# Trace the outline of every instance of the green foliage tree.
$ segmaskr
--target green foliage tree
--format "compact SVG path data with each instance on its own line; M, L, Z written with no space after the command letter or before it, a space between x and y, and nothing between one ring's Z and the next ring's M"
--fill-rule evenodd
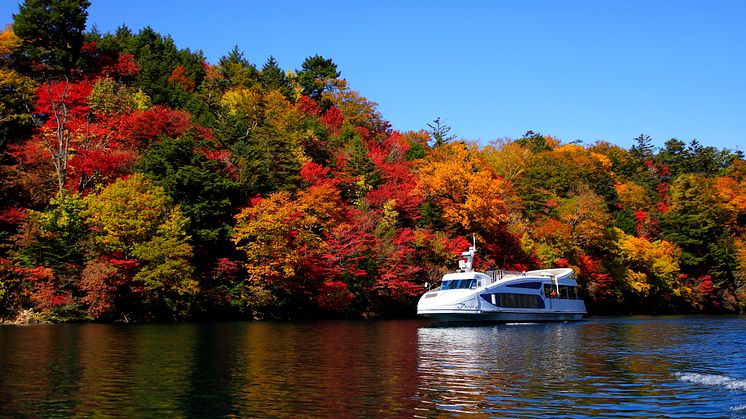
M232 202L237 196L239 185L222 174L220 165L195 150L209 149L210 144L200 138L188 134L175 139L164 139L160 142L154 143L145 152L139 162L137 168L159 184L181 209L182 212L189 220L185 231L204 249L219 249L227 239L232 221Z
M291 84L273 56L270 56L262 68L260 74L260 80L263 87L268 90L277 90L283 93L288 98L292 97L293 92Z
M703 146L695 139L690 141L688 145L681 141L674 138L665 143L663 149L661 149L655 157L656 162L664 166L669 170L671 178L674 178L680 174L689 173L698 173L710 176L721 174L724 170L728 168L733 161L738 158L737 154L731 152L727 150L719 150L710 146Z
M139 71L136 76L136 85L146 93L155 103L166 104L174 108L185 108L198 117L205 111L202 101L194 91L200 85L205 77L204 57L201 52L193 52L188 49L179 49L170 36L163 36L155 31L150 27L145 27L138 34L134 34L124 25L119 28L115 34L102 37L101 48L105 51L110 49L126 54L132 54Z
M82 202L76 195L64 193L52 199L50 203L50 208L45 211L31 211L18 239L19 250L18 254L20 263L25 267L44 266L48 267L60 274L67 273L71 270L79 269L83 265L84 257L83 249L88 233L82 214Z
M685 143L675 138L672 138L665 143L663 148L657 153L656 158L658 163L666 166L670 171L672 178L686 171L687 166L686 159L687 161Z
M639 136L634 139L635 143L630 149L629 152L632 157L639 162L642 162L653 159L655 148L652 143L652 140L650 136L644 134L640 134Z
M105 116L124 114L128 113L135 109L136 104L134 97L135 92L123 85L117 83L111 78L107 77L103 77L94 84L88 97L88 104L91 109Z
M718 198L713 180L697 174L688 173L680 176L673 182L671 193L671 209L662 215L663 238L676 244L682 249L681 264L683 270L693 276L711 276L717 284L733 284L733 277L737 264L734 239L726 229L728 212L724 202Z
M34 94L39 85L31 78L23 75L12 69L12 55L18 50L22 42L8 26L4 31L0 32L0 91L4 94L0 95L0 154L4 151L6 146L13 143L18 143L29 135L33 127L32 115L29 111L34 100Z
M220 58L217 66L220 73L228 87L250 87L258 81L259 81L260 75L255 66L246 59L238 47L235 45L228 55Z
M29 110L31 108L35 92L38 86L32 79L12 70L0 68L0 90L3 94L0 98L0 150L4 150L7 145L19 142L31 133L33 126L32 116Z
M295 188L299 181L299 172L303 155L299 139L300 134L294 120L297 115L283 95L276 91L265 91L257 86L249 88L238 88L227 91L223 96L222 105L216 116L215 132L221 144L230 150L236 165L239 181L247 194L266 193L278 190Z
M301 70L297 71L297 79L302 89L302 93L317 101L321 100L322 93L330 87L329 80L339 78L341 74L337 69L337 65L330 59L326 59L319 55L315 55L307 58L303 63Z
M237 142L232 145L231 150L236 159L239 173L239 180L248 194L263 193L268 193L280 190L295 189L300 181L299 173L301 166L294 141L285 134L271 127L259 127L251 133L249 138Z
M530 160L530 164L523 175L517 179L516 189L524 201L526 215L532 217L552 211L556 202L556 198L566 198L588 188L606 199L608 203L616 202L616 192L613 187L614 179L609 170L612 163L603 155L591 152L578 145L568 144L535 154Z
M368 149L362 139L357 135L352 138L349 144L348 149L349 158L347 160L346 172L350 174L355 180L354 184L350 185L350 189L345 189L345 196L349 198L353 198L358 205L362 205L365 194L372 189L378 186L381 181L381 172L371 160L368 154Z
M32 75L42 79L62 74L70 74L71 70L77 66L84 39L84 32L88 14L87 9L90 5L90 0L27 0L19 6L18 13L13 15L14 23L14 33L24 41L17 54L17 63Z
M555 146L554 141L551 137L546 137L540 134L530 130L525 133L523 137L515 141L520 145L528 147L533 153L537 153L551 150Z

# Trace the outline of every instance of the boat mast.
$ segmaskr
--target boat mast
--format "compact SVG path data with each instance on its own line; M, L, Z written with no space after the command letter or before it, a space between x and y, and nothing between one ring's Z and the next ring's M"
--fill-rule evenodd
M467 252L462 252L462 256L466 258L466 260L459 260L459 268L464 272L472 272L473 264L473 259L476 252L476 242L475 235L473 232L472 236L473 242L473 246L471 246Z

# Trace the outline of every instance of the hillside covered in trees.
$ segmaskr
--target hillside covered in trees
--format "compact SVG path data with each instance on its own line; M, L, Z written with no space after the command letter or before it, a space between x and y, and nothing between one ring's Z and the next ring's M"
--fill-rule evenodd
M202 53L177 48L173 40L147 27L136 34L124 26L114 33L85 32L88 0L26 0L0 37L0 315L8 319L29 308L53 320L127 321L220 318L366 317L411 315L426 282L437 283L443 272L453 269L472 232L478 239L477 268L522 270L553 266L574 268L591 313L742 312L746 304L746 163L741 153L670 139L659 149L643 134L629 150L602 141L584 146L529 131L521 138L482 145L454 138L438 118L417 132L399 132L382 117L375 103L351 88L331 58L309 56L299 69L285 71L272 56L261 66L248 62L236 46L216 63L207 63Z

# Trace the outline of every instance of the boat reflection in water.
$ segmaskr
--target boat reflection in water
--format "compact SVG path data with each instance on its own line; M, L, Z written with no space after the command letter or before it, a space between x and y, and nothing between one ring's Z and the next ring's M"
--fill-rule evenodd
M568 380L583 376L581 355L578 351L582 346L578 324L562 323L529 324L522 323L478 326L445 327L438 325L418 329L418 374L420 378L418 416L429 417L434 411L471 414L509 415L518 411L526 413L531 411L531 403L536 403L537 412L547 412L547 404L561 404L556 398L558 388L571 391L572 385L568 386Z

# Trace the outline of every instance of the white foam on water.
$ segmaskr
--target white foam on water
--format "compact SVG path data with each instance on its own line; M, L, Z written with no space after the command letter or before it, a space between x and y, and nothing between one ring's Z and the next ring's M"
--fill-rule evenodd
M746 390L746 380L741 380L726 376L711 374L685 373L675 373L674 375L681 381L686 382L710 386L725 388L729 390Z
M739 405L737 406L733 406L731 407L731 411L741 411L746 410L746 405Z

